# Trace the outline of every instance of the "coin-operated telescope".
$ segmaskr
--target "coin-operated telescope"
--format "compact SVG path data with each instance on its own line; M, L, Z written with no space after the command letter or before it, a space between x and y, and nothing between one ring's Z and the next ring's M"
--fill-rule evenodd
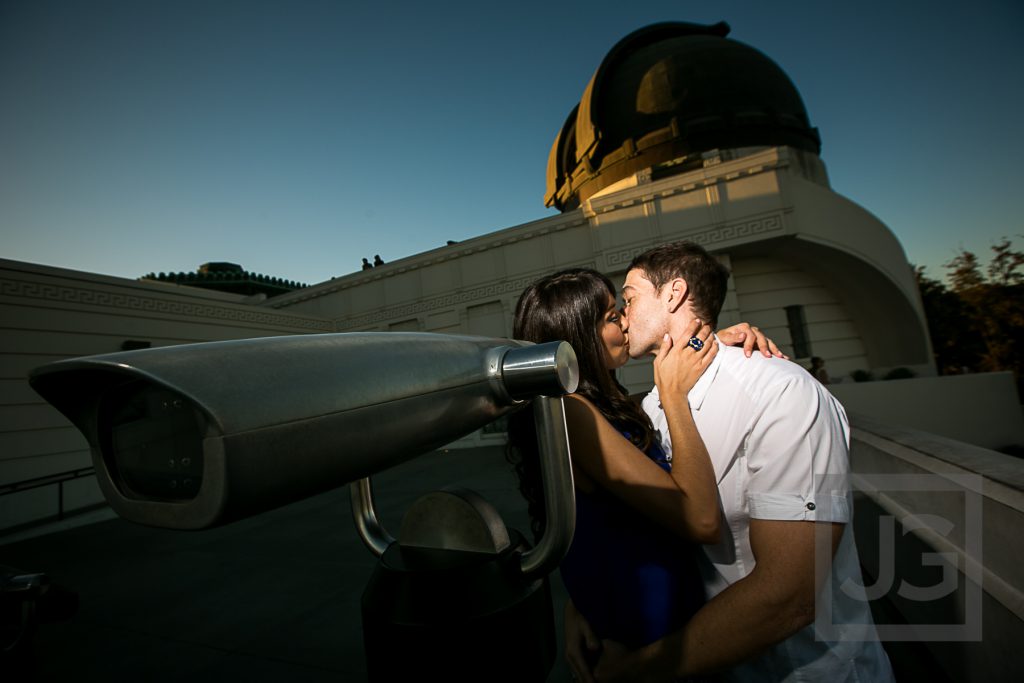
M34 370L30 384L80 429L89 442L100 488L113 509L128 520L165 528L200 529L240 519L350 483L353 513L359 535L380 561L363 596L364 641L371 679L385 681L434 674L447 680L545 680L554 660L555 646L551 599L546 577L568 550L575 521L575 504L561 396L575 390L579 376L574 351L565 341L535 345L514 340L421 333L348 333L264 338L164 347L60 361ZM475 492L448 489L425 495L408 509L396 540L376 518L370 476L460 438L532 401L541 449L547 519L545 533L534 548L517 531L507 529L495 509Z

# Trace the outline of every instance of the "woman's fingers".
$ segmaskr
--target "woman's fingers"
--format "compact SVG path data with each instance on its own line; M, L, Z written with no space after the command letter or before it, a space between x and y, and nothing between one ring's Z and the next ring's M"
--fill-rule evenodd
M704 350L704 356L702 359L702 364L706 367L709 365L719 350L719 344L717 340L712 338L705 346Z
M678 345L684 348L688 347L699 353L707 344L713 334L710 325L702 324L699 320L695 320L696 328L692 323L687 330L690 335L679 341Z
M680 339L673 339L670 334L665 334L660 347L655 356L655 363L660 364L671 353L673 349L677 349L681 352L691 350L695 353L700 354L710 341L714 341L712 328L698 319L693 319L687 325ZM692 342L693 338L697 340L697 343Z

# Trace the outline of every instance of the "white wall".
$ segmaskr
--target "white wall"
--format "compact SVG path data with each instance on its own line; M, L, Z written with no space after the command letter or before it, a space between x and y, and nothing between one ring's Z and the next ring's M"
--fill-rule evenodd
M848 412L863 414L890 425L907 427L943 436L990 449L997 449L1009 445L1024 445L1024 418L1011 372L999 372L867 382L845 382L828 386Z
M1024 675L1024 661L1019 648L1024 639L1024 553L1018 532L1024 522L1024 460L904 427L894 429L879 421L854 416L851 455L855 501L854 523L859 557L866 572L864 584L883 593L900 618L890 619L879 633L883 640L921 640L953 681L1019 681Z

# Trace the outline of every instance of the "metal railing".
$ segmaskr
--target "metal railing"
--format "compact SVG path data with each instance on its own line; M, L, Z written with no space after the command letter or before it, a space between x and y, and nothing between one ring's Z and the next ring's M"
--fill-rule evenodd
M0 497L47 486L57 485L57 520L64 520L64 483L70 481L96 475L93 467L86 467L68 471L0 485Z

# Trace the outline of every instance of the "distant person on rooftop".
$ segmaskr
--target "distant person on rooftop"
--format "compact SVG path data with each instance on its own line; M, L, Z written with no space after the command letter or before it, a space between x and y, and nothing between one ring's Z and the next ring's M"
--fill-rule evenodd
M812 375L820 382L826 385L830 383L829 375L825 367L825 360L816 356L811 358L811 366L809 370Z
M362 270L372 269L372 265L365 256L362 259Z
M376 255L375 254L373 266L377 266L384 265L385 262L381 259L380 254Z

